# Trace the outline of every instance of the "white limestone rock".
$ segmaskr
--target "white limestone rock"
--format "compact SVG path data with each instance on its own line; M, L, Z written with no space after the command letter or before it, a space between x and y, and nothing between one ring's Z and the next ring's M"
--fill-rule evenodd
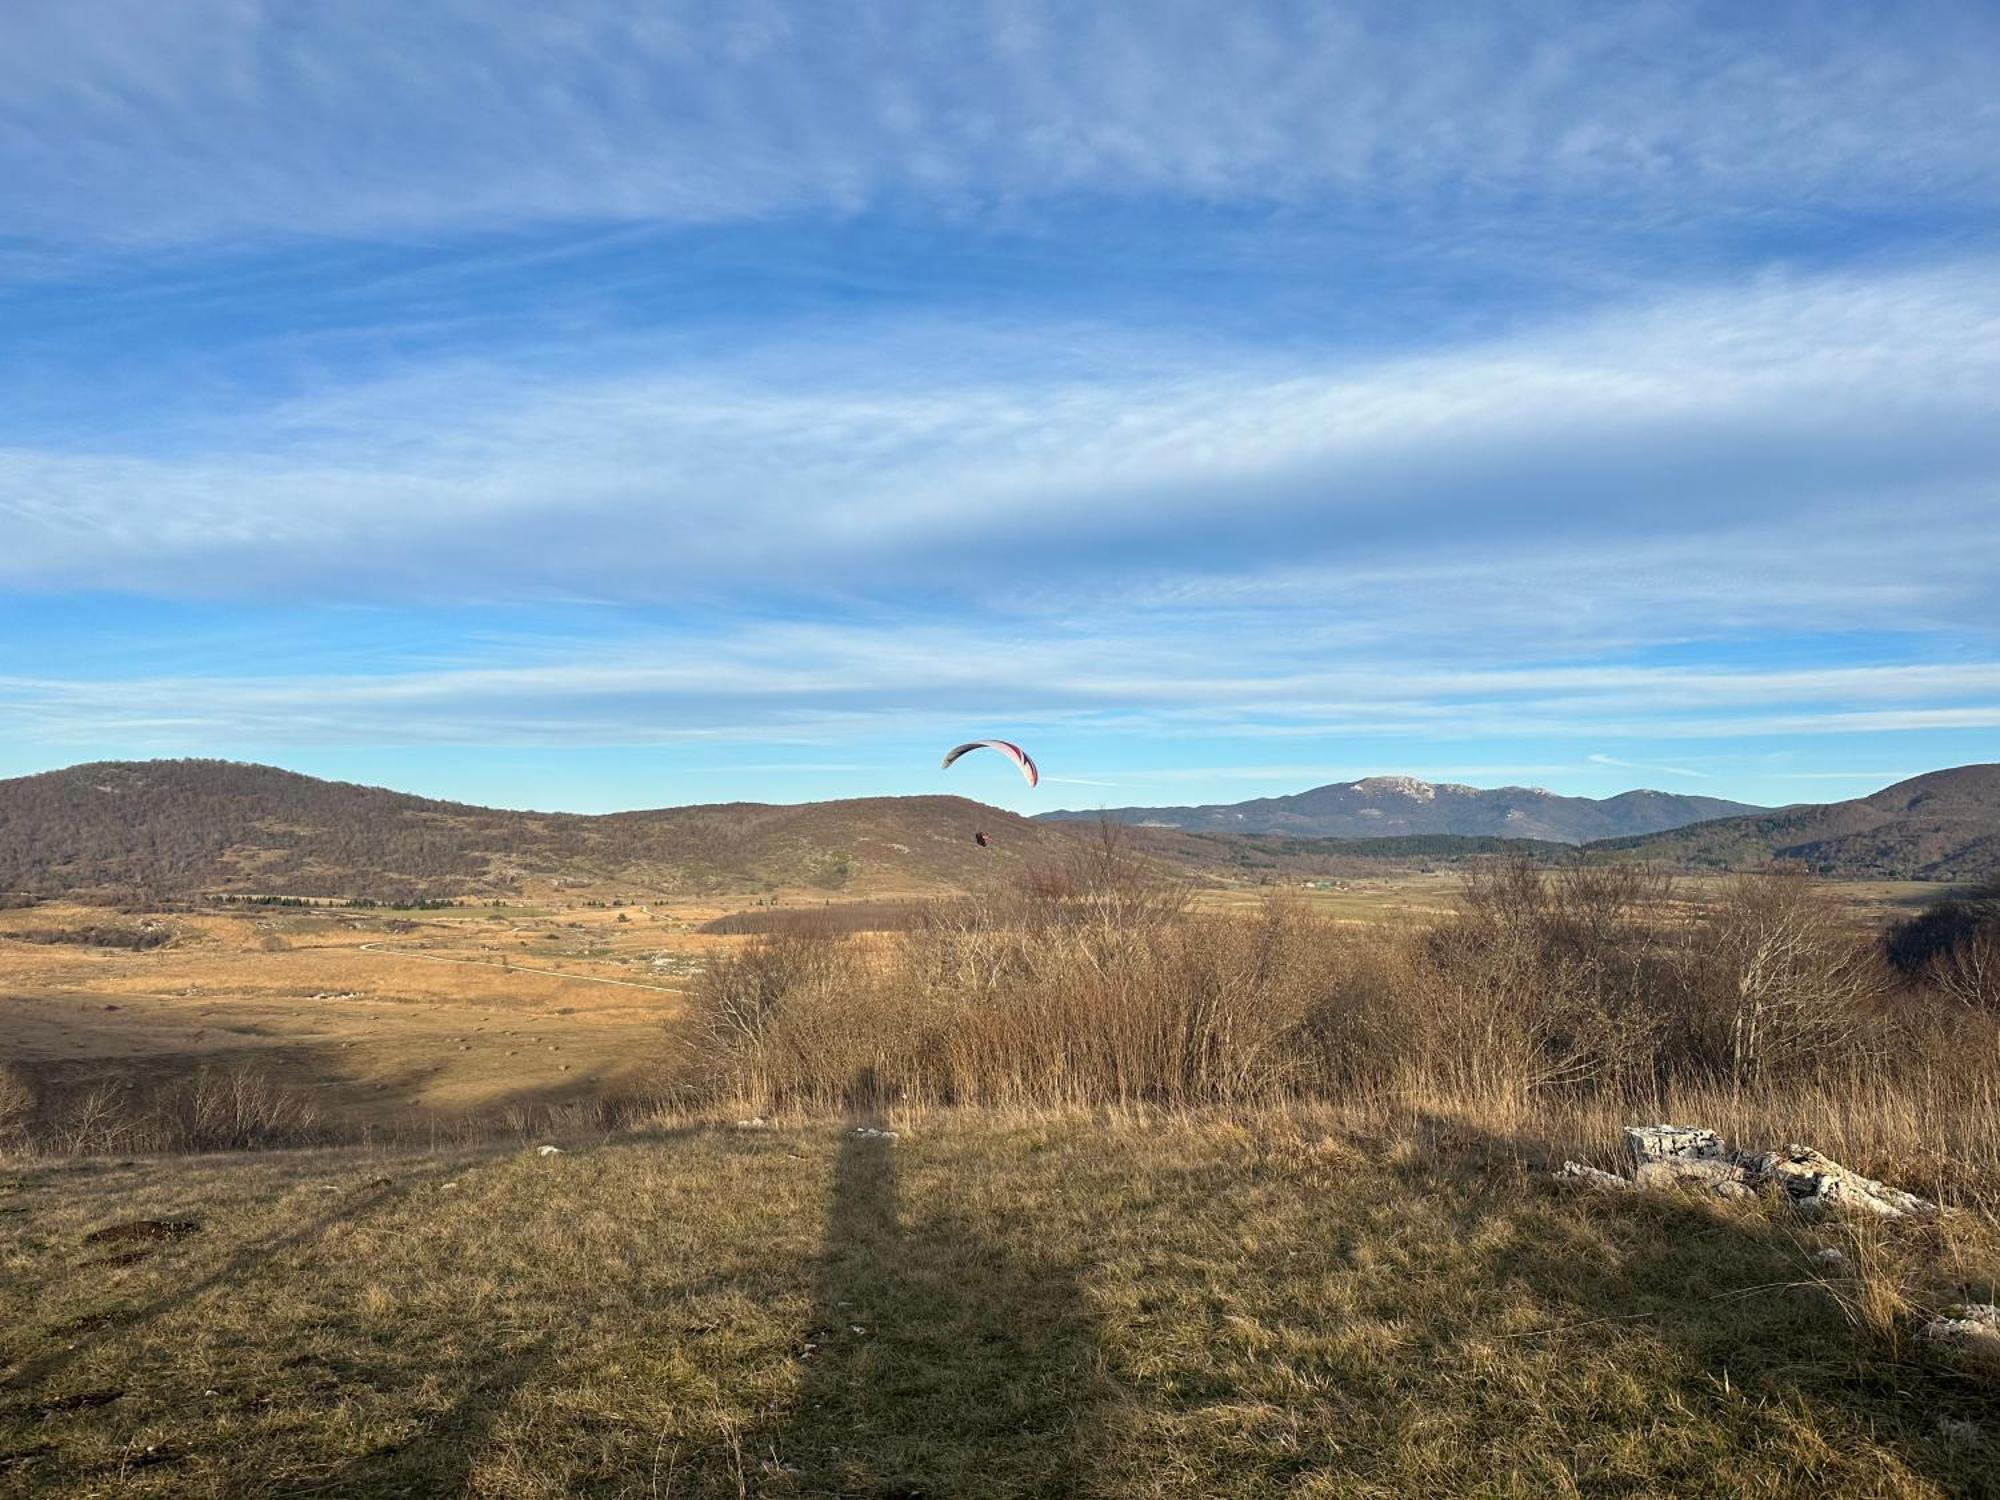
M1623 1133L1626 1150L1635 1168L1652 1162L1671 1161L1734 1161L1736 1153L1715 1131L1700 1127L1662 1124L1658 1125L1626 1127Z
M1645 1161L1635 1168L1632 1179L1637 1187L1655 1189L1690 1189L1725 1198L1741 1198L1751 1196L1755 1190L1749 1175L1741 1166L1729 1160L1697 1157L1670 1157L1662 1159Z
M1585 1164L1566 1160L1552 1176L1557 1185L1566 1188L1581 1188L1602 1191L1625 1192L1633 1190L1636 1185L1632 1180Z
M1744 1164L1757 1181L1777 1187L1796 1208L1810 1215L1828 1216L1847 1211L1894 1219L1935 1217L1939 1211L1937 1204L1856 1173L1810 1148L1793 1144L1781 1150L1745 1158Z
M1928 1322L1921 1328L1921 1336L1926 1340L2000 1362L2000 1307L1990 1303L1956 1305Z

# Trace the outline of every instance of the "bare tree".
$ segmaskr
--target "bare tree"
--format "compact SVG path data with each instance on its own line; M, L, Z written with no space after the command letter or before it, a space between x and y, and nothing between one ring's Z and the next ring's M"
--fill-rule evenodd
M1735 877L1697 936L1690 979L1698 1019L1705 1022L1730 1078L1740 1084L1762 1080L1774 1073L1821 1060L1855 1044L1865 1004L1880 995L1885 980L1872 945L1854 930L1846 913L1802 872L1785 871Z

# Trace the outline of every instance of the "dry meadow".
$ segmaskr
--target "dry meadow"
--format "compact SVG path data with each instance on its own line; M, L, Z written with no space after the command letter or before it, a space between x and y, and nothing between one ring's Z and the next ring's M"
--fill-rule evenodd
M2000 1293L2000 1114L1990 1017L1891 981L1864 911L1803 883L1706 890L1500 872L1449 893L1423 878L1365 921L1345 891L1213 900L1103 868L1057 873L1010 902L911 906L842 925L804 910L759 935L704 931L725 909L572 904L403 912L247 907L146 915L47 906L0 914L7 1061L34 1086L0 1175L0 1493L63 1495L895 1496L1946 1495L2000 1494L2000 1390L1994 1370L1919 1337L1932 1312ZM1685 1117L1761 1144L1800 1139L1946 1206L1925 1223L1808 1222L1769 1201L1561 1194L1548 1174L1566 1156L1612 1165L1621 1123Z

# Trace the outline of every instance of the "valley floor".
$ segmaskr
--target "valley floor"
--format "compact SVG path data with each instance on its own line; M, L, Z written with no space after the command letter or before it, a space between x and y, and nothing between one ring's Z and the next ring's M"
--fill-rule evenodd
M1757 1205L1558 1197L1516 1145L1458 1124L1364 1136L1305 1118L1000 1120L945 1116L905 1122L893 1141L840 1125L667 1129L598 1141L401 1155L359 1150L22 1166L0 1173L0 1492L30 1495L938 1496L1956 1495L2000 1492L2000 1401L1991 1377L1920 1345L1896 1296L1923 1287L1992 1296L1988 1228L1809 1228ZM1826 1245L1844 1246L1853 1277L1809 1259ZM147 1219L175 1226L91 1239L92 1232Z

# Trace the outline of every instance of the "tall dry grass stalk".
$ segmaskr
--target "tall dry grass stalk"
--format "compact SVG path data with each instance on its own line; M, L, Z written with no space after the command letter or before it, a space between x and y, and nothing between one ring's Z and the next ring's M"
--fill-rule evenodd
M1812 882L1789 876L1744 878L1703 909L1679 899L1670 882L1644 871L1585 867L1554 873L1519 864L1489 867L1467 879L1461 915L1427 930L1352 929L1279 898L1248 917L1190 912L1182 892L1152 887L1112 849L1004 901L940 906L910 932L867 939L829 934L774 937L717 960L700 981L681 1040L684 1094L751 1113L870 1107L1334 1106L1379 1119L1468 1121L1529 1151L1574 1151L1636 1118L1697 1120L1757 1142L1808 1141L1863 1166L1893 1166L1904 1180L1943 1181L1950 1163L2000 1182L2000 1028L1993 1015L1894 985L1873 936L1855 930Z

